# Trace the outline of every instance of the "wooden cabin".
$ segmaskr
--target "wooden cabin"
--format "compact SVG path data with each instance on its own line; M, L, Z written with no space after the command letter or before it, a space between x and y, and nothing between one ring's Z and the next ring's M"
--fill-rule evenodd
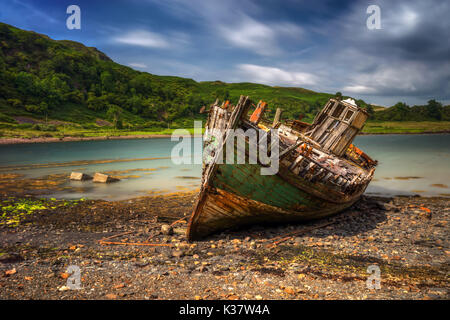
M352 142L354 138L362 129L368 117L368 113L364 110L358 107L353 99L342 100L330 99L321 112L317 114L311 127L307 134L311 139L315 141L321 146L323 150L328 151L338 156L342 156L346 151Z

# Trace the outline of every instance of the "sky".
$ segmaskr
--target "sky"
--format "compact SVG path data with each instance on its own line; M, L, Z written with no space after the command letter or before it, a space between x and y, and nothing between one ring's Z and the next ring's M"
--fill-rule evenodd
M115 61L141 71L162 75L172 75L191 78L197 81L253 82L277 86L301 87L321 92L334 93L338 91L374 104L389 106L401 101L410 104L423 104L433 98L446 104L450 103L450 0L363 0L359 1L331 0L114 0L107 1L85 0L56 1L36 0L0 0L0 21L23 29L45 34L54 39L70 39L99 49ZM68 5L79 5L81 12L81 29L69 30L66 26ZM367 28L367 20L373 23L373 11L367 8L372 5L379 6L380 29Z

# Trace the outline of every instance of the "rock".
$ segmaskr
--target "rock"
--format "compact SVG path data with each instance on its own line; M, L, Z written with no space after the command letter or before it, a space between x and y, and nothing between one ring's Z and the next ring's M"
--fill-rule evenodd
M180 227L178 228L174 228L173 231L174 234L185 235L186 233L187 228L184 228Z
M107 183L119 181L121 179L114 178L111 176L99 173L95 173L94 177L93 178L93 182L102 183Z
M173 251L172 252L172 256L176 258L179 258L183 256L184 254L185 253L181 250L175 250Z
M424 295L423 300L438 300L441 298L437 295L429 294L425 296Z
M113 294L107 294L106 293L105 298L108 299L112 300L117 298L117 295Z
M91 180L92 178L92 176L83 173L77 172L72 172L70 176L70 180L83 181L87 180Z
M296 293L295 289L291 287L286 287L284 290L284 292L288 294L293 295Z
M375 201L376 206L382 210L389 211L399 211L399 208L395 205L391 203L378 201Z
M165 224L161 226L161 233L165 235L172 235L173 233L173 228L169 225Z
M0 256L0 263L15 263L20 262L24 260L22 256L20 254L14 253L8 253Z
M18 272L16 270L15 268L14 268L10 270L6 270L5 272L5 276L8 276L13 275Z

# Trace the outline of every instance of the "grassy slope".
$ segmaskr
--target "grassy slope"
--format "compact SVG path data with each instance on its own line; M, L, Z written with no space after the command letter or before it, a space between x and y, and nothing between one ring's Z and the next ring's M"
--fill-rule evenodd
M226 83L218 81L210 82L196 82L192 80L178 77L153 75L136 71L128 67L117 64L110 60L106 55L94 48L89 48L79 43L71 41L55 41L45 36L7 26L14 34L33 35L34 39L41 36L49 48L66 52L75 56L79 54L85 59L94 57L94 64L100 71L106 68L120 70L121 74L132 77L142 74L148 75L155 84L183 90L200 98L204 101L211 102L215 99L216 92L220 91L227 92L231 101L235 102L241 94L247 95L256 100L262 99L269 103L269 109L266 115L268 118L273 117L277 106L283 109L285 118L297 118L301 113L305 116L303 120L310 122L318 110L333 95L325 93L320 93L301 88L275 87L251 83ZM128 129L116 130L110 127L100 126L96 124L97 119L107 119L106 110L92 110L81 104L66 102L51 110L47 116L30 113L23 108L13 108L7 101L7 97L0 97L0 137L7 137L72 136L94 136L143 134L147 133L156 134L169 134L176 127L192 127L194 118L204 120L204 115L195 114L189 117L179 118L160 126L147 126L148 119L123 108L121 118L128 125ZM372 133L393 133L406 132L450 131L450 121L433 122L368 122L363 132ZM18 49L13 54L21 53L20 57L5 56L6 63L13 63L16 71L23 71L23 59L38 65L43 61L50 59L48 51L26 51L22 52ZM33 129L31 124L19 124L13 119L18 116L33 118L43 123L54 120L66 122L56 126L53 131L37 130ZM386 109L377 105L374 111L381 111ZM14 46L14 42L7 45Z
M363 130L364 133L378 134L395 133L427 133L446 132L450 132L450 121L390 121L382 122L368 121Z

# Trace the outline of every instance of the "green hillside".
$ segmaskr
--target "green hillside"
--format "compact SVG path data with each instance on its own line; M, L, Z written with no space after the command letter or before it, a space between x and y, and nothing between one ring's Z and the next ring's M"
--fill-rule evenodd
M88 47L73 41L55 41L46 36L0 23L0 120L3 128L13 125L15 117L30 117L38 119L50 119L73 123L93 130L97 125L97 119L103 119L122 127L132 129L177 127L192 126L192 119L205 117L198 113L201 107L209 104L217 98L236 101L241 94L246 94L256 99L264 99L272 106L282 106L287 117L297 117L301 114L306 115L305 119L310 119L331 95L298 88L283 88L249 83L197 82L191 79L167 76L159 76L137 71L114 62L103 53L94 48ZM275 108L271 108L269 112L274 112Z
M129 132L165 132L169 129L184 127L192 128L194 119L204 119L205 115L198 112L202 106L211 104L215 99L237 101L241 94L248 95L254 99L263 99L269 103L268 117L273 117L276 107L282 107L284 118L297 118L302 114L305 121L309 121L333 94L319 93L300 88L276 87L251 83L197 82L191 79L169 76L160 76L134 70L129 67L115 63L106 55L95 48L85 46L80 43L66 40L56 41L44 35L19 29L0 22L0 135L6 136L21 135L72 135L76 133L86 135L102 135L109 131L125 130ZM374 112L372 107L361 100L357 100L358 104L376 114L377 120L392 120L391 114L392 108ZM449 114L448 109L438 105L431 114L437 110L441 114ZM425 120L434 120L428 117L430 113L424 112L427 116Z

